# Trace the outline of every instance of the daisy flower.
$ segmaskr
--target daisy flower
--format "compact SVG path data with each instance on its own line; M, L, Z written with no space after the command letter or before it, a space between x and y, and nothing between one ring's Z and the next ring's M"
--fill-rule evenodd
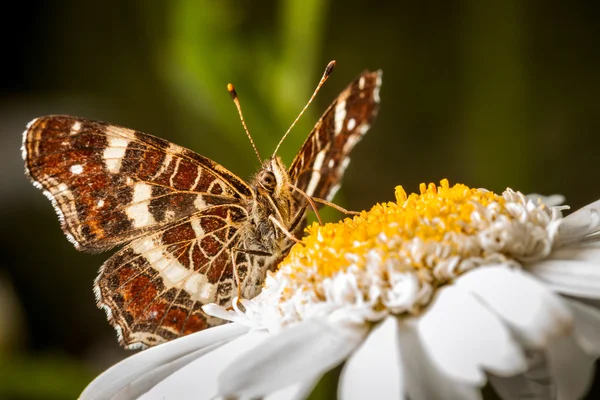
M380 204L340 223L311 226L301 244L295 245L276 272L269 274L260 295L253 299L241 299L231 311L210 303L203 310L233 323L202 331L131 356L99 376L82 394L82 399L108 398L175 399L242 398L293 399L306 398L323 373L344 362L337 389L339 399L480 399L480 388L488 382L503 399L538 398L578 399L585 395L594 373L594 361L600 354L600 278L600 200L563 218L562 197L525 196L508 188L502 195L442 180L439 186L421 184L420 193L407 195L401 186L396 189L396 202Z

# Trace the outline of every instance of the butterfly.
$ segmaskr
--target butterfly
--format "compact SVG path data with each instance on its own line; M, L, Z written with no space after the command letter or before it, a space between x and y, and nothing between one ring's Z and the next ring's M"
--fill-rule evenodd
M98 306L105 310L110 323L116 330L120 344L130 349L151 346L225 322L204 313L201 307L209 302L229 307L236 292L248 300L259 293L268 270L273 270L302 233L306 223L306 213L311 199L330 201L339 188L352 149L368 130L378 109L381 71L365 71L344 90L324 112L288 169L277 155L264 160L259 171L248 183L210 159L160 138L127 128L71 116L46 116L31 120L24 133L22 149L26 172L35 186L42 190L56 210L62 229L70 242L79 250L96 253L122 246L100 269L94 288ZM326 76L334 66L330 63Z

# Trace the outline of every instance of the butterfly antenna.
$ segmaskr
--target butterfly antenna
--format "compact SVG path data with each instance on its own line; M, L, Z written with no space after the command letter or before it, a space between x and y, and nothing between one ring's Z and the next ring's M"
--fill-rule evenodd
M298 121L308 107L311 103L320 89L329 77L331 74L336 64L335 60L329 62L320 81L317 86L314 92L307 103L297 117L283 136L277 146L273 154L275 156L279 148L289 133Z
M260 164L262 164L262 160L255 144L246 125L241 109L241 107L237 93L234 87L231 83L228 83L227 88L229 92L238 111L239 116L244 129L250 141L253 148L258 159Z

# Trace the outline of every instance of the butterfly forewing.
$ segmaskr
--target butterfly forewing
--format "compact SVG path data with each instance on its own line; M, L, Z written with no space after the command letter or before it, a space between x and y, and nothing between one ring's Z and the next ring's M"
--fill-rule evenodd
M289 168L290 179L298 187L310 196L328 200L331 200L339 188L345 170L350 160L349 153L367 132L377 112L379 103L379 90L381 83L381 71L372 72L366 71L351 83L326 110L313 129Z
M111 324L118 329L120 342L129 347L153 345L224 322L216 318L207 316L201 309L202 305L210 303L229 305L235 288L231 252L240 242L240 230L247 217L245 208L235 205L211 206L191 216L186 220L134 240L110 258L101 269L95 285L98 304L107 310ZM241 281L246 278L247 265L246 254L236 253L237 270Z
M36 185L42 188L54 205L66 236L81 250L102 251L128 241L145 233L188 216L208 205L239 203L252 197L252 191L245 182L214 162L191 151L154 136L116 126L69 116L49 116L33 120L25 134L23 146L26 170Z

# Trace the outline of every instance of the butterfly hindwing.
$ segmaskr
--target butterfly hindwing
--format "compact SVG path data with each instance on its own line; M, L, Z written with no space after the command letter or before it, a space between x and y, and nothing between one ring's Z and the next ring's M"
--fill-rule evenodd
M54 205L65 233L79 250L102 251L185 217L207 206L228 203L239 203L253 194L246 183L216 163L191 151L162 139L126 128L69 116L47 116L31 121L24 135L23 152L27 172L37 186L41 188Z
M381 71L372 72L366 71L351 83L326 110L311 132L289 168L289 176L294 184L310 196L330 201L340 187L342 177L350 160L349 153L368 131L372 120L376 115L379 103L379 90L381 83Z
M207 208L191 216L186 220L134 240L110 258L103 266L95 283L95 290L99 306L107 311L110 323L118 330L120 342L128 348L150 346L212 326L220 324L225 321L206 315L201 309L202 304L215 303L225 306L229 305L235 288L231 252L240 242L240 229L247 217L244 209L236 205L220 205ZM241 280L246 279L247 265L246 254L236 253L237 271Z

